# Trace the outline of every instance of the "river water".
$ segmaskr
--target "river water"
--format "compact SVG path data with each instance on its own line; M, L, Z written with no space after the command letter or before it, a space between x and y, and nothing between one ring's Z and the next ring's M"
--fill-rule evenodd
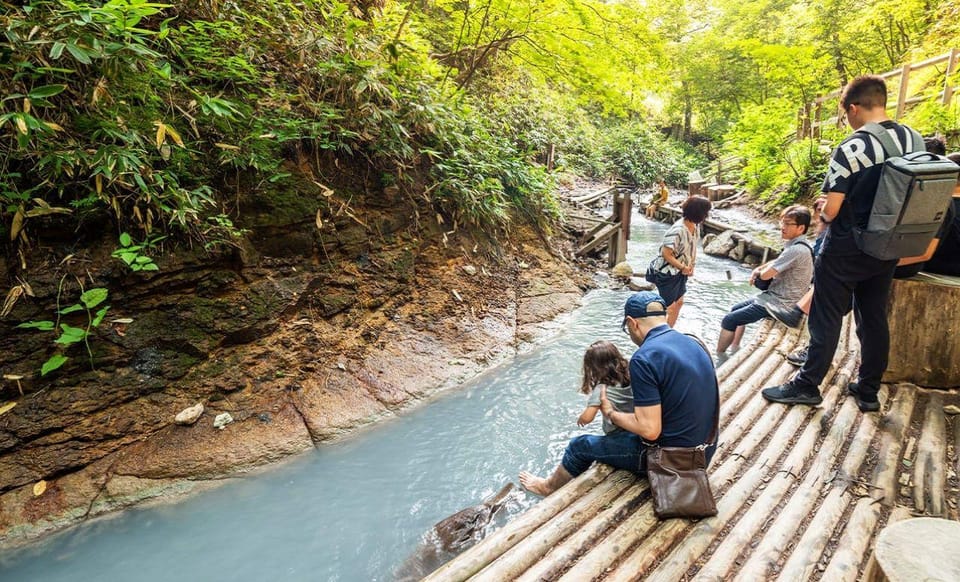
M420 544L422 535L437 521L498 491L522 469L545 475L557 465L567 441L576 434L600 432L600 419L582 430L574 424L586 401L577 391L583 349L597 339L613 340L628 357L634 348L620 328L623 304L631 291L600 289L589 293L552 339L423 406L258 475L234 481L181 502L135 509L79 526L26 548L0 555L0 581L135 581L389 580ZM750 295L748 270L732 262L701 255L677 328L700 335L711 347L715 345L721 316L735 303ZM635 215L628 260L641 273L656 251L666 226ZM493 527L536 503L537 497L517 492L498 515Z

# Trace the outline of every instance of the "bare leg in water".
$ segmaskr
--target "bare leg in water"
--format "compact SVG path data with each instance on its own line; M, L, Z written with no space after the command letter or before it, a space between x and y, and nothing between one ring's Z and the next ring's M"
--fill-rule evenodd
M681 297L674 302L674 303L667 307L667 321L668 325L672 328L674 327L679 315L680 310L683 304L683 297Z
M523 488L535 494L543 496L547 496L561 487L573 478L562 465L558 465L554 472L547 478L542 478L527 472L520 472L519 479Z

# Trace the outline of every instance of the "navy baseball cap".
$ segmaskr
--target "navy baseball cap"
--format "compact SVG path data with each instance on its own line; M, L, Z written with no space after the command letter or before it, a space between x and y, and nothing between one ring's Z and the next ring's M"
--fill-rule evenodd
M666 316L665 301L659 294L648 291L643 291L635 293L629 297L625 304L624 311L624 317L621 328L624 330L627 322L627 317L640 318L654 316ZM647 308L653 303L659 303L659 306L651 310Z

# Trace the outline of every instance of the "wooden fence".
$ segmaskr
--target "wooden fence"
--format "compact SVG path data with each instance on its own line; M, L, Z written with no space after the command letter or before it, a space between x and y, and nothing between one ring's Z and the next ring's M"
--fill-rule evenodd
M878 75L886 80L899 78L896 101L888 102L888 109L893 109L893 120L899 120L910 106L927 100L938 99L942 105L949 105L955 92L960 87L953 85L952 77L957 70L960 50L953 48L950 52L920 62L905 64L900 68ZM843 123L837 112L836 103L841 93L839 89L816 98L813 102L802 106L799 112L796 135L800 138L820 138L823 127L838 126ZM932 67L939 67L945 65L937 78L942 80L942 89L937 92L930 92L928 83L917 85L911 92L910 78L916 78L915 72ZM824 119L824 115L831 116Z

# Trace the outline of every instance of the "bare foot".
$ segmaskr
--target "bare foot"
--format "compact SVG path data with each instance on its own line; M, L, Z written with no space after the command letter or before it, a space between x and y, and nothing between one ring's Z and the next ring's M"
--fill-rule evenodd
M547 479L541 478L528 472L521 472L519 475L519 479L522 487L530 492L545 497L554 491L550 487Z

